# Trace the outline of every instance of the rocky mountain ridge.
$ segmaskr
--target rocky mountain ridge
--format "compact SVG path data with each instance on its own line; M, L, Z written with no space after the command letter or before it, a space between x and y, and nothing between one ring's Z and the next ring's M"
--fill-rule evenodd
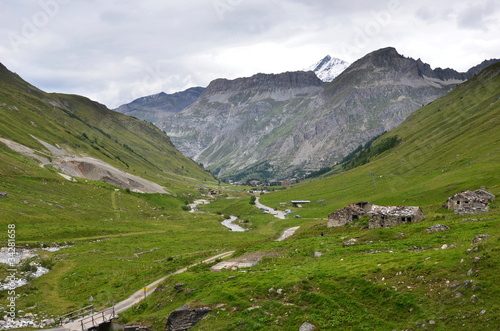
M183 91L170 94L163 92L153 95L142 97L135 100L130 103L122 105L114 110L121 113L129 116L133 116L150 122L154 122L162 118L165 113L175 113L180 111L195 102L204 90L204 87L193 87Z
M413 111L445 94L456 85L471 77L478 69L471 68L468 73L459 73L452 69L432 69L429 64L400 55L394 48L388 47L373 52L354 62L330 83L324 83L312 72L289 72L281 74L261 74L232 80L220 79L212 81L195 102L178 113L168 115L155 123L169 135L178 149L222 178L235 180L258 179L280 179L300 175L333 165L358 146L376 136L397 126Z

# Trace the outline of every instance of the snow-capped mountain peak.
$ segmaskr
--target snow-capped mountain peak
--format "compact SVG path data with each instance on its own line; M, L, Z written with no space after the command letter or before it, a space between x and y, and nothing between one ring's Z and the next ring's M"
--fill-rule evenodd
M347 68L350 64L347 62L337 58L333 58L327 54L324 58L308 68L307 69L315 72L318 78L325 82L330 82Z

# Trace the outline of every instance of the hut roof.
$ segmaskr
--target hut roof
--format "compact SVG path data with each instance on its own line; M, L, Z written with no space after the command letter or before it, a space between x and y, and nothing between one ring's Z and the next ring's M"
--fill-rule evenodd
M379 214L395 216L411 216L416 214L420 212L420 207L416 206L381 206L373 205L371 210L370 213L375 214Z

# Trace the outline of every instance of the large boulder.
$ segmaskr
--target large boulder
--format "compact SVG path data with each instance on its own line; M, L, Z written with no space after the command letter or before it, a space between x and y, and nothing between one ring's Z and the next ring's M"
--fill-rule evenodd
M300 326L299 331L312 331L316 329L316 326L308 322L305 322Z
M196 324L207 314L212 310L210 307L203 307L191 308L187 305L183 305L172 312L167 319L166 328L167 331L183 331L188 330Z

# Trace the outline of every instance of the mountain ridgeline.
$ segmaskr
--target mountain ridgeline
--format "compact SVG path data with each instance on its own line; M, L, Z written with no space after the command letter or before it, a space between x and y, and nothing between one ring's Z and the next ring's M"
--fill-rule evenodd
M115 110L126 115L136 117L149 122L155 122L162 118L165 113L176 113L180 111L195 102L204 90L202 87L193 87L184 91L168 94L162 92L158 94L144 97L137 99L130 103L119 107Z
M352 64L331 82L323 82L311 71L288 72L280 74L257 74L251 77L231 80L219 79L212 81L195 102L178 112L164 114L155 124L167 133L180 151L222 178L243 181L250 179L273 180L303 175L334 165L359 146L384 132L395 128L415 110L449 92L454 86L468 79L495 60L486 61L464 73L449 69L433 69L422 61L402 56L393 48L389 47L372 52Z

